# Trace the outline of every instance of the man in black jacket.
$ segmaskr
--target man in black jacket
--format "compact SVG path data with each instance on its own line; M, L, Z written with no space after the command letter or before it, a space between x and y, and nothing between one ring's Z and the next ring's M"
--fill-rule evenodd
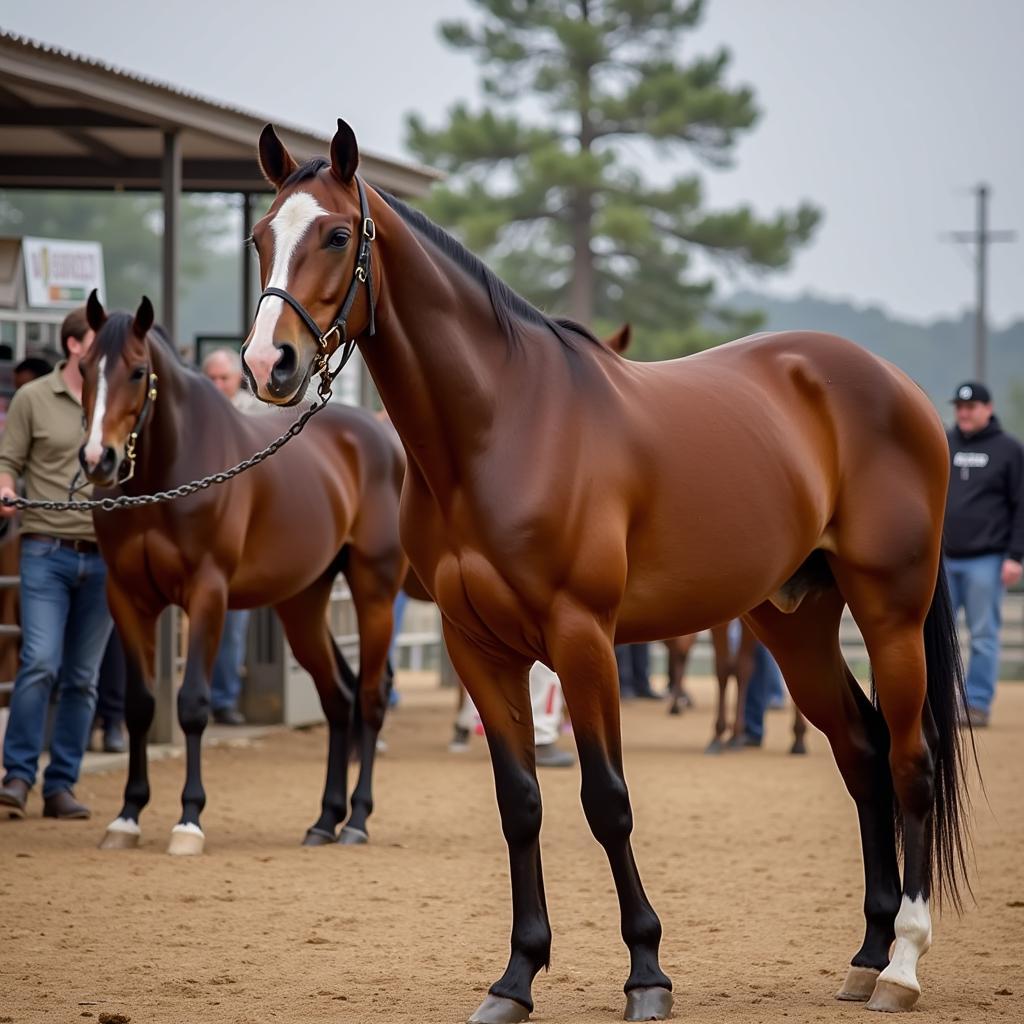
M959 386L954 397L956 424L948 432L952 465L945 520L944 548L951 595L955 611L963 606L972 643L966 681L969 718L973 726L988 726L999 666L999 635L1003 589L1021 581L1024 552L1024 445L1003 431L993 411L991 395L985 384L969 382Z

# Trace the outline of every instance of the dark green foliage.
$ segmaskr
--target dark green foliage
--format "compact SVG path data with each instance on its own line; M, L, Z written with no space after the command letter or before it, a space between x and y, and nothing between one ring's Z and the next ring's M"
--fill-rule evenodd
M408 118L408 144L418 157L449 172L450 178L427 200L427 213L458 232L469 247L483 254L510 283L542 307L602 327L630 320L637 328L636 354L651 359L696 350L756 327L757 316L735 314L715 301L712 268L717 263L767 272L787 266L796 248L809 239L821 215L809 203L763 220L747 207L710 212L697 173L673 178L657 167L681 152L712 168L729 166L738 139L755 125L759 115L750 87L728 83L728 51L690 56L685 34L701 21L704 0L473 0L481 19L443 23L440 32L449 45L473 54L481 66L486 105L478 111L460 103L450 110L446 126L431 130L415 113Z

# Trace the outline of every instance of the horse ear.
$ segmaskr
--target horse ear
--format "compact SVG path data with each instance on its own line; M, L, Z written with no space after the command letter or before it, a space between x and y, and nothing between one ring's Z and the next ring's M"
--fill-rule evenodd
M154 322L155 316L153 307L149 299L144 295L137 310L133 324L133 332L139 339L144 339L152 327Z
M279 138L273 126L269 123L264 126L260 136L258 150L261 171L266 178L279 192L283 183L296 169L298 165Z
M631 343L632 332L630 323L625 323L618 331L608 337L604 342L605 346L620 355L624 353Z
M107 315L99 298L97 289L93 289L90 293L86 306L86 313L87 321L91 329L95 332L99 331L107 319Z
M358 147L354 131L343 119L339 118L337 122L337 131L332 140L330 150L332 174L345 185L350 184L358 168L359 158Z

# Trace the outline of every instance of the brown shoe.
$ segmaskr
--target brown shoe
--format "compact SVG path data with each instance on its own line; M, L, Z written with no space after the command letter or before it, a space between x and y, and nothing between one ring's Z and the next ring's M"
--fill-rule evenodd
M91 817L90 809L76 800L71 790L63 790L44 799L43 817L54 818L65 820L84 820Z
M19 778L12 778L0 788L0 815L7 814L10 818L19 819L24 818L27 798L30 788L26 782Z

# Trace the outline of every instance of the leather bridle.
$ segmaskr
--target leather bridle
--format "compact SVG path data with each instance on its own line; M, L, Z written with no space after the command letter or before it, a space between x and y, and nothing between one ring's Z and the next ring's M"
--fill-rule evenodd
M330 353L328 343L331 336L337 334L339 346L344 346L342 360L332 376L336 375L349 360L354 350L356 338L349 338L347 321L360 287L365 285L367 289L369 314L369 323L365 333L370 336L375 335L375 301L372 270L371 245L376 236L375 224L370 214L365 190L362 180L356 176L361 218L358 247L352 280L338 312L327 329L321 332L319 325L301 302L285 289L271 286L264 289L256 307L267 297L277 297L292 307L317 342L318 353L312 372L327 376Z

